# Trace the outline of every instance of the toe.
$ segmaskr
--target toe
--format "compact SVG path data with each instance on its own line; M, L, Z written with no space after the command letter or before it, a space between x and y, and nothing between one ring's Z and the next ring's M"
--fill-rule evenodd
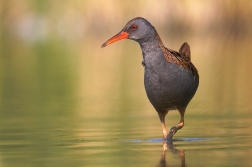
M167 140L173 139L172 138L175 133L176 133L178 128L175 126L171 128L169 133L166 138L167 138Z

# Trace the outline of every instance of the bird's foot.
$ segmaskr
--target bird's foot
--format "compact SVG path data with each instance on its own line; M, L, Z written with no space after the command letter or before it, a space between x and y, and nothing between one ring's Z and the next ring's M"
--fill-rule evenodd
M172 139L174 134L177 132L178 128L179 127L173 126L170 130L170 131L166 138L167 140L171 140Z

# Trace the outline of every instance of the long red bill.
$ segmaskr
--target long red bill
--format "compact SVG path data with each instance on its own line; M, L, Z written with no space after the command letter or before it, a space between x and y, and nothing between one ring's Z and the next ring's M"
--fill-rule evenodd
M110 44L119 40L120 40L128 38L129 34L127 32L121 31L121 32L117 34L108 40L101 46L102 48Z

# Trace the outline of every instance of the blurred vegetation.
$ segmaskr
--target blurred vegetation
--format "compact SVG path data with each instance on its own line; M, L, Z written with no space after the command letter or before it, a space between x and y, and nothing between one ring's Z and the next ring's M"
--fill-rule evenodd
M62 112L71 110L86 117L105 117L110 115L123 113L134 115L142 115L135 110L143 110L147 114L155 114L145 95L143 84L143 69L141 65L141 52L139 46L131 41L121 41L101 50L100 45L113 35L120 31L127 21L138 16L144 17L155 26L167 47L177 50L185 40L191 45L192 59L199 71L200 77L200 87L190 106L194 109L190 109L192 114L239 113L249 114L251 107L250 102L252 87L250 73L252 71L251 62L252 23L250 18L252 6L252 1L231 1L227 0L217 1L200 1L196 0L178 1L126 1L80 1L21 0L1 1L1 19L0 86L0 103L2 115L6 112L15 114L25 112ZM82 112L86 110L93 112Z

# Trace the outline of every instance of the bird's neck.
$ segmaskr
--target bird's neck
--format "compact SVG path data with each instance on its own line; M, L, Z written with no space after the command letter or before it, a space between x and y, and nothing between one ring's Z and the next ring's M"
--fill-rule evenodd
M161 46L164 47L164 46L157 32L156 32L154 36L148 39L147 41L143 41L139 42L141 48L143 52L143 54L147 55L151 55L153 52L154 54L162 51Z

